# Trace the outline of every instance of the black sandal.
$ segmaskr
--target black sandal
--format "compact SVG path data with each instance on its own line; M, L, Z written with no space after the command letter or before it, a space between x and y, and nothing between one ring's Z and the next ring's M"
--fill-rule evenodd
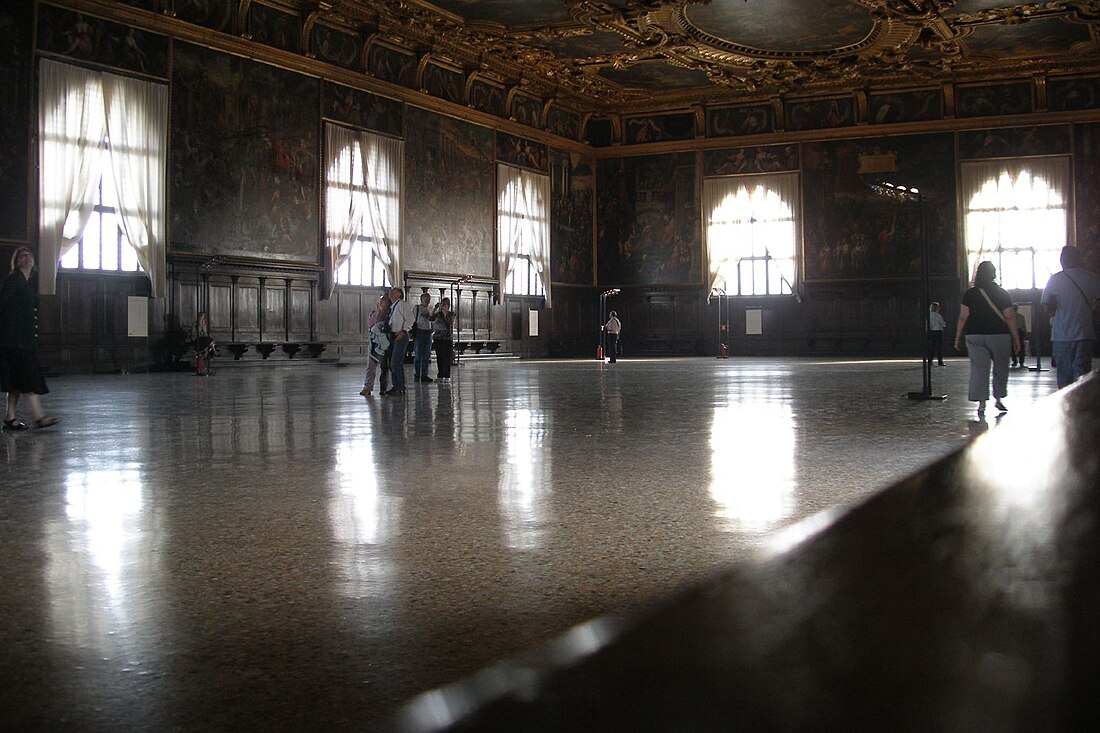
M12 430L16 431L27 430L28 426L23 422L15 418L3 421L3 430Z

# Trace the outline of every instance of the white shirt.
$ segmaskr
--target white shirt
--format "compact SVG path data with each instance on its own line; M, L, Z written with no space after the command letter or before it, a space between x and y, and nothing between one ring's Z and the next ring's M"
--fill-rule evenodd
M392 304L389 324L392 332L396 334L399 331L409 331L414 323L413 308L406 300L402 299Z
M929 329L932 331L943 331L946 327L945 321L939 311L929 311Z
M605 327L607 333L618 335L621 331L621 323L617 317L611 316Z

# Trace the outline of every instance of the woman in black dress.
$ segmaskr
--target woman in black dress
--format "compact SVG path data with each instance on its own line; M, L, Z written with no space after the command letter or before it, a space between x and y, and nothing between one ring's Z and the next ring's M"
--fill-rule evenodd
M57 424L61 419L45 415L37 396L49 393L35 351L35 295L28 282L35 265L33 252L25 247L19 247L12 256L12 271L0 288L0 388L7 393L7 403L3 426L3 430L27 430L27 425L16 418L16 408L22 395L26 395L36 427L43 428Z

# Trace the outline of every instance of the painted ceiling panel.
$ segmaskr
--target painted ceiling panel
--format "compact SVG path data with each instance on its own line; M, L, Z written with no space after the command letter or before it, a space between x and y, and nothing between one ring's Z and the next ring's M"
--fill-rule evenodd
M855 43L865 38L872 31L873 23L866 7L852 0L820 0L810 3L803 0L770 0L763 2L748 3L743 0L713 0L709 4L689 5L685 8L686 16L694 26L709 34L732 43L762 50L791 51L820 51Z
M1100 0L1049 0L1017 4L1000 0L324 0L278 0L305 19L412 50L420 59L437 54L466 77L476 72L492 78L504 89L522 87L526 93L578 112L605 115L685 109L694 105L733 105L788 98L830 97L900 88L935 88L952 84L976 84L988 78L1029 80L1068 74L1100 74Z
M492 22L501 24L507 27L542 25L570 20L570 16L562 0L433 0L432 4L441 9L461 17L467 22Z
M663 90L696 87L708 84L707 76L700 71L670 67L662 62L642 62L623 69L606 68L599 71L600 75L622 86L656 90Z
M1014 26L981 26L974 28L972 33L964 41L973 53L996 56L1031 57L1039 55L1060 55L1076 44L1087 44L1091 41L1088 28L1078 23L1071 23L1057 18L1036 20Z

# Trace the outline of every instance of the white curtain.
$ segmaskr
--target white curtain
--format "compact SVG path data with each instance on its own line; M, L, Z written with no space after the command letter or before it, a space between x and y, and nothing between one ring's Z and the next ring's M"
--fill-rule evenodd
M349 258L355 240L365 223L370 224L372 248L385 268L392 285L401 286L399 237L400 213L399 201L404 141L325 123L326 160L326 248L329 260L330 276L323 297L330 298L335 281L335 273Z
M116 187L121 226L127 239L136 252L138 262L150 277L152 297L161 297L165 294L166 184L168 109L168 86L104 73L102 78L106 108L106 131L109 142L109 159Z
M967 250L968 282L972 282L978 262L993 259L1002 278L1013 264L999 256L1001 249L1035 249L1034 275L1037 283L1030 283L1030 265L1024 287L1043 287L1050 274L1059 270L1059 255L1062 247L1068 243L1068 202L1070 198L1070 160L1065 156L1010 160L968 161L961 164L961 199L964 211L964 242ZM1016 283L1007 283L1005 287L1016 287Z
M777 293L783 281L793 294L798 292L796 257L800 216L799 178L797 173L772 174L710 178L704 180L703 193L704 210L707 214L705 234L709 265L708 287L710 292L723 280L737 282L738 266L743 258L770 256L770 271L773 280L771 292Z
M39 292L51 295L55 293L59 259L78 242L91 214L97 185L102 173L105 126L104 102L100 74L77 67L42 59L39 72L39 199Z
M524 255L529 258L544 288L547 308L551 307L551 289L548 273L550 250L549 220L550 180L549 176L502 164L498 168L498 254L500 266L500 294L504 294L507 279L520 256Z
M43 59L39 75L39 158L40 162L39 287L42 294L55 294L58 260L78 242L92 212L96 190L105 166L109 166L114 178L123 231L151 281L151 296L160 298L164 292L166 220L165 208L168 95L166 86L94 71Z

